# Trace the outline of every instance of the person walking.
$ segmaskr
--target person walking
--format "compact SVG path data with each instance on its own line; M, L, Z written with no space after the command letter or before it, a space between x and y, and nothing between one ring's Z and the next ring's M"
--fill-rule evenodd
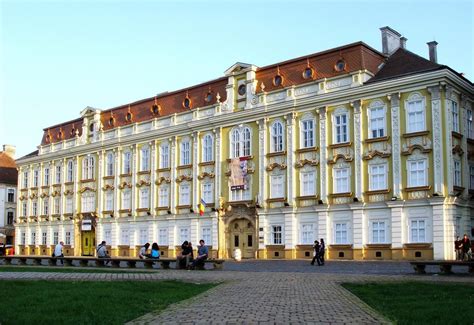
M317 261L317 263L320 267L321 263L320 256L320 245L318 241L316 240L314 241L313 250L314 250L313 254L313 258L311 262L311 265L314 265L315 261Z
M320 241L320 249L319 251L320 255L321 265L324 265L325 263L325 243L323 238L321 238Z
M60 261L63 266L64 262L62 258L60 257L64 257L63 252L63 248L64 242L62 241L55 246L53 254L53 257L59 258Z
M459 236L457 236L455 242L454 240L454 244L456 255L456 260L462 261L463 257L463 246L462 241Z
M463 258L462 260L470 261L472 258L471 243L469 238L466 233L464 236L462 240L462 244Z

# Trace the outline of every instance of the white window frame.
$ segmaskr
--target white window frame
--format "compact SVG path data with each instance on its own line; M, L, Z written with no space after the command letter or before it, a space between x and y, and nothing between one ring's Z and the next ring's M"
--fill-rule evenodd
M470 165L469 167L470 171L470 185L469 189L474 189L474 165Z
M95 199L95 193L91 191L86 191L88 192L84 192L81 197L81 212L94 212L96 208Z
M462 185L462 167L461 160L457 159L453 159L453 185L456 186L461 187Z
M23 202L22 205L22 216L25 217L28 215L28 204L27 202Z
M405 103L406 119L406 133L411 133L418 132L426 130L426 111L425 98L418 93L414 93L409 96ZM419 106L415 106L416 103L419 103Z
M333 193L347 193L351 192L351 171L350 167L336 167L338 168L333 168ZM345 183L344 184L344 179L346 179Z
M71 196L66 196L65 201L66 199L65 209L65 213L70 214L74 213L73 212L73 197Z
M128 228L122 228L120 234L120 244L125 246L129 246L131 242L130 239L130 232Z
M61 182L61 165L57 165L55 168L55 184L60 184Z
M180 165L182 166L186 166L191 164L191 142L190 140L186 138L181 141L180 148Z
M32 214L33 216L37 216L38 214L38 203L37 201L33 201L32 204Z
M67 163L67 182L73 182L74 178L74 164L72 160L69 160Z
M46 196L43 200L43 215L49 215L49 198L47 197Z
M83 162L82 178L83 180L90 179L94 179L94 173L95 161L93 156L84 156L82 164Z
M122 192L121 205L122 203L121 209L124 210L131 210L131 200L132 202L131 194L132 194L130 189L124 189Z
M285 196L285 175L281 174L277 174L275 175L271 175L270 178L270 198L284 198Z
M168 246L169 244L169 237L168 228L159 228L158 233L158 245L163 246Z
M114 176L114 169L115 157L113 152L109 152L108 154L107 152L106 163L106 168L105 175L108 176Z
M388 185L388 172L387 163L382 163L378 164L370 164L369 167L369 191L383 190L387 189Z
M130 175L132 172L132 152L130 151L127 151L123 152L123 168L122 170L123 174L128 175Z
M270 226L270 244L273 245L283 245L283 226L279 224L275 224Z
M312 196L316 195L316 171L301 171L300 174L300 195L303 196Z
M59 233L58 231L54 231L53 234L53 245L57 245L59 242Z
M28 171L24 171L23 174L23 188L28 188Z
M49 167L47 168L45 168L43 172L44 179L43 180L43 186L49 186L50 184L50 171Z
M145 208L148 209L150 208L150 189L147 187L142 187L140 190L140 208L145 209Z
M349 112L345 109L337 109L333 114L333 143L336 144L346 143L350 141L350 117ZM343 117L345 117L345 122L342 122ZM339 118L339 123L338 121Z
M474 126L473 117L473 113L472 109L468 109L466 113L467 125L467 138L473 139L474 137Z
M211 226L204 226L202 227L201 228L201 234L200 239L203 239L205 243L207 246L211 246L212 244L212 230Z
M150 171L150 148L147 146L143 146L141 149L141 171Z
M428 180L427 159L414 159L406 161L408 165L407 168L407 178L408 178L407 182L409 188L414 187L428 186ZM415 171L416 173L416 179L413 178ZM416 167L416 170L412 169ZM421 174L422 178L419 178Z
M38 187L39 185L39 170L34 170L33 173L33 187Z
M270 152L283 152L285 148L285 144L284 137L285 133L284 131L285 129L283 123L279 120L277 120L272 123L270 130L271 134L271 139Z
M169 207L169 186L167 185L162 185L159 187L158 196L159 194L158 201L158 206L161 207Z
M214 203L214 192L213 187L214 189L214 184L211 182L203 182L201 185L201 191L202 199L207 203L205 204Z
M179 186L179 205L182 206L186 206L191 205L191 184L187 182L182 182Z
M459 106L457 102L451 99L452 122L452 131L459 133L460 131L459 114Z
M140 228L139 231L139 242L141 246L149 241L149 236L148 229L146 228Z
M371 103L368 110L368 138L370 139L383 137L387 135L386 116L387 112L386 107L383 102L378 100Z
M70 231L66 231L65 234L65 245L71 245L71 233Z
M106 191L105 194L105 203L104 205L105 211L113 211L114 209L114 192L112 191Z
M425 218L410 218L409 221L409 235L410 243L427 243L428 241L428 236L427 228L428 220Z
M160 145L160 167L161 169L170 168L170 147L168 142L165 142Z
M316 125L314 117L310 116L305 116L301 119L300 124L300 148L311 148L315 147L316 140L316 132L315 134Z
M388 230L388 225L387 220L380 220L376 219L378 220L371 220L370 223L370 241L368 241L372 244L383 244L388 243L388 239L387 237L388 233L387 228Z
M315 228L315 224L313 223L301 223L300 226L300 244L305 245L309 245L313 243L316 237Z
M181 243L185 241L189 241L190 239L190 231L189 227L179 227L178 231L179 239L179 243Z
M334 225L334 244L349 244L349 224L346 222L335 222Z
M42 234L42 245L47 245L48 239L47 241L48 237L47 239L48 236L48 233L43 231Z
M230 154L231 158L234 158L251 156L252 152L252 132L250 127L246 126L238 127L231 130L230 135Z
M54 208L54 214L60 214L61 197L58 196L54 198L54 205L53 210Z
M203 136L202 145L202 162L210 162L214 161L214 152L213 154L214 139L212 135L211 134L207 134Z

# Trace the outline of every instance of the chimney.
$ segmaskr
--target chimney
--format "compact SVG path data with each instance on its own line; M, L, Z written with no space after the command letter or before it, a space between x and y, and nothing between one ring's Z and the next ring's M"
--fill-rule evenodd
M406 37L401 37L400 40L400 48L405 49L406 49L406 45L407 39Z
M3 146L3 151L9 156L14 159L16 151L16 147L12 145L8 145L6 144L4 145Z
M439 44L435 41L430 41L432 42L428 42L427 44L429 48L429 60L434 63L437 63L437 44Z
M398 49L401 45L401 39L400 41L401 34L387 26L380 28L382 36L382 53L386 55L390 55Z

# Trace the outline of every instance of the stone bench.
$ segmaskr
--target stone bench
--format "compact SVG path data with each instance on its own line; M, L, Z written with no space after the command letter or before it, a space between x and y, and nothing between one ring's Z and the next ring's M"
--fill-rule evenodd
M440 267L441 273L445 274L449 274L453 273L451 268L454 266L467 266L469 274L474 274L474 261L413 261L409 263L414 267L415 272L419 274L426 274L425 269L427 265L436 265Z
M121 268L121 262L125 262L128 268L135 268L137 262L143 263L145 268L151 269L155 263L159 263L162 269L170 269L170 264L175 262L175 267L178 268L179 264L175 258L161 258L157 259L149 258L143 259L128 257L120 257L102 258L83 256L69 256L61 257L16 255L14 256L1 256L0 260L4 260L6 265L11 265L13 260L17 260L19 265L27 265L27 261L32 261L34 265L42 265L42 261L47 261L49 266L56 266L58 260L62 260L66 266L74 266L73 262L79 262L80 267L87 267L90 262L94 262L97 267L103 267L107 264L110 263L113 268ZM208 259L203 262L207 264L212 264L214 269L222 269L225 260L221 259Z

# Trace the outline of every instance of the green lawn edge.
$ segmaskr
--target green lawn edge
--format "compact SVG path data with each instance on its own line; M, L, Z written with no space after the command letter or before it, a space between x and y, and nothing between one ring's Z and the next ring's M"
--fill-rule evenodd
M162 269L124 269L105 267L100 268L90 267L78 267L56 266L28 266L6 265L0 265L0 272L39 272L68 273L126 273L124 274L133 273L142 273L140 274L156 273L162 271Z

